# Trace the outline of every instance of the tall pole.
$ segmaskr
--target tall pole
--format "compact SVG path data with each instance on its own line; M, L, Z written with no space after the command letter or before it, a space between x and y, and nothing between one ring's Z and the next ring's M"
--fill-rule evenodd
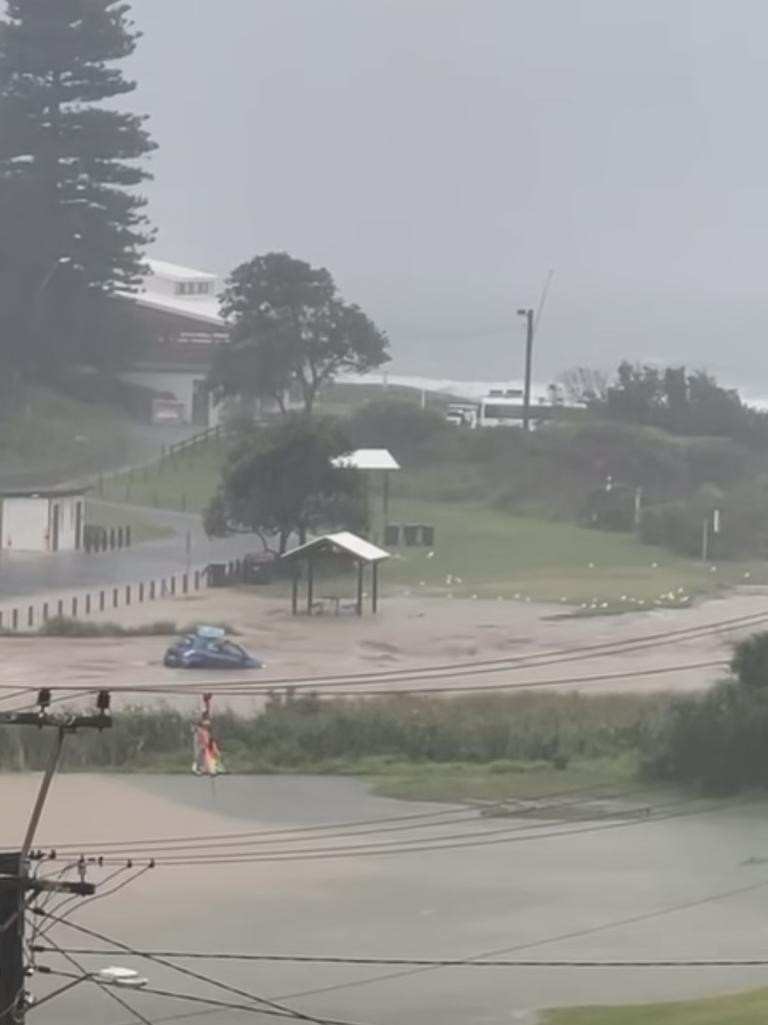
M518 315L524 317L526 324L526 344L523 410L523 427L525 431L530 431L531 413L531 395L534 325L534 309L518 309Z
M108 713L110 701L107 691L99 692L96 715L68 715L50 718L48 712L51 701L51 691L45 687L38 695L38 712L8 713L0 717L0 724L11 726L26 726L41 729L54 727L57 735L32 813L21 851L0 854L0 1025L24 1025L28 1003L24 957L24 931L27 894L46 891L84 896L94 893L96 887L83 881L76 883L30 877L29 862L35 835L61 754L65 736L82 728L95 728L100 731L111 726L112 721Z
M25 1018L26 999L23 943L25 895L19 886L11 882L26 873L22 871L24 862L19 852L0 854L0 874L8 879L7 883L0 882L0 1025L23 1025Z

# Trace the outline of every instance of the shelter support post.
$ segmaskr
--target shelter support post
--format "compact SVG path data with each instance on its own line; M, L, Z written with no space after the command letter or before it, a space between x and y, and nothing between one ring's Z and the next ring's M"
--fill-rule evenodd
M364 576L364 562L361 560L357 560L357 595L356 612L358 616L363 616L363 611Z
M378 611L378 599L379 577L379 566L377 562L372 563L372 585L371 604L372 612L375 613Z
M298 612L298 601L299 575L297 570L294 566L294 570L292 576L292 613L295 617Z
M310 556L307 562L307 612L311 617L314 603L314 559Z
M389 525L390 489L390 472L387 470L383 470L383 523L384 533Z

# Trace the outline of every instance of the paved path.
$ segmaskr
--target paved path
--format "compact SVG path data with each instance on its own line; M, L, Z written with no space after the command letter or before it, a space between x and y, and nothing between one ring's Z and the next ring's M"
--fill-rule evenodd
M233 560L252 550L260 550L261 545L253 535L241 535L225 539L208 539L203 531L199 515L142 508L148 519L175 532L171 535L159 540L138 545L129 549L101 553L67 552L53 554L41 553L0 553L0 601L67 590L83 590L151 579L185 571L188 566L197 567L213 562Z

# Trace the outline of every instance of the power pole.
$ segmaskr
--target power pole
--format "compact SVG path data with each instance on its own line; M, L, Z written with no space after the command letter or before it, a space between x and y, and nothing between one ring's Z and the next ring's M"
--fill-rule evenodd
M523 427L525 431L530 431L531 411L531 388L534 330L534 309L517 309L518 315L526 319L526 346L523 409Z
M110 698L105 690L98 694L96 714L80 716L76 715L49 716L51 693L47 688L38 693L38 711L16 713L0 716L0 725L57 729L57 735L32 813L21 850L0 854L0 1025L24 1025L29 999L26 990L26 971L24 961L24 935L27 895L46 891L84 896L95 894L95 886L87 883L34 879L29 873L32 846L52 780L58 766L66 736L83 728L107 729L113 724L109 714Z

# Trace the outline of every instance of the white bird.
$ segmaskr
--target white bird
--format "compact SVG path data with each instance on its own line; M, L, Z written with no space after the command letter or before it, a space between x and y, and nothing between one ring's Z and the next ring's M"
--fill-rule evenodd
M431 552L428 552L426 557L427 559L431 559L434 558L435 552L433 551L429 551Z

